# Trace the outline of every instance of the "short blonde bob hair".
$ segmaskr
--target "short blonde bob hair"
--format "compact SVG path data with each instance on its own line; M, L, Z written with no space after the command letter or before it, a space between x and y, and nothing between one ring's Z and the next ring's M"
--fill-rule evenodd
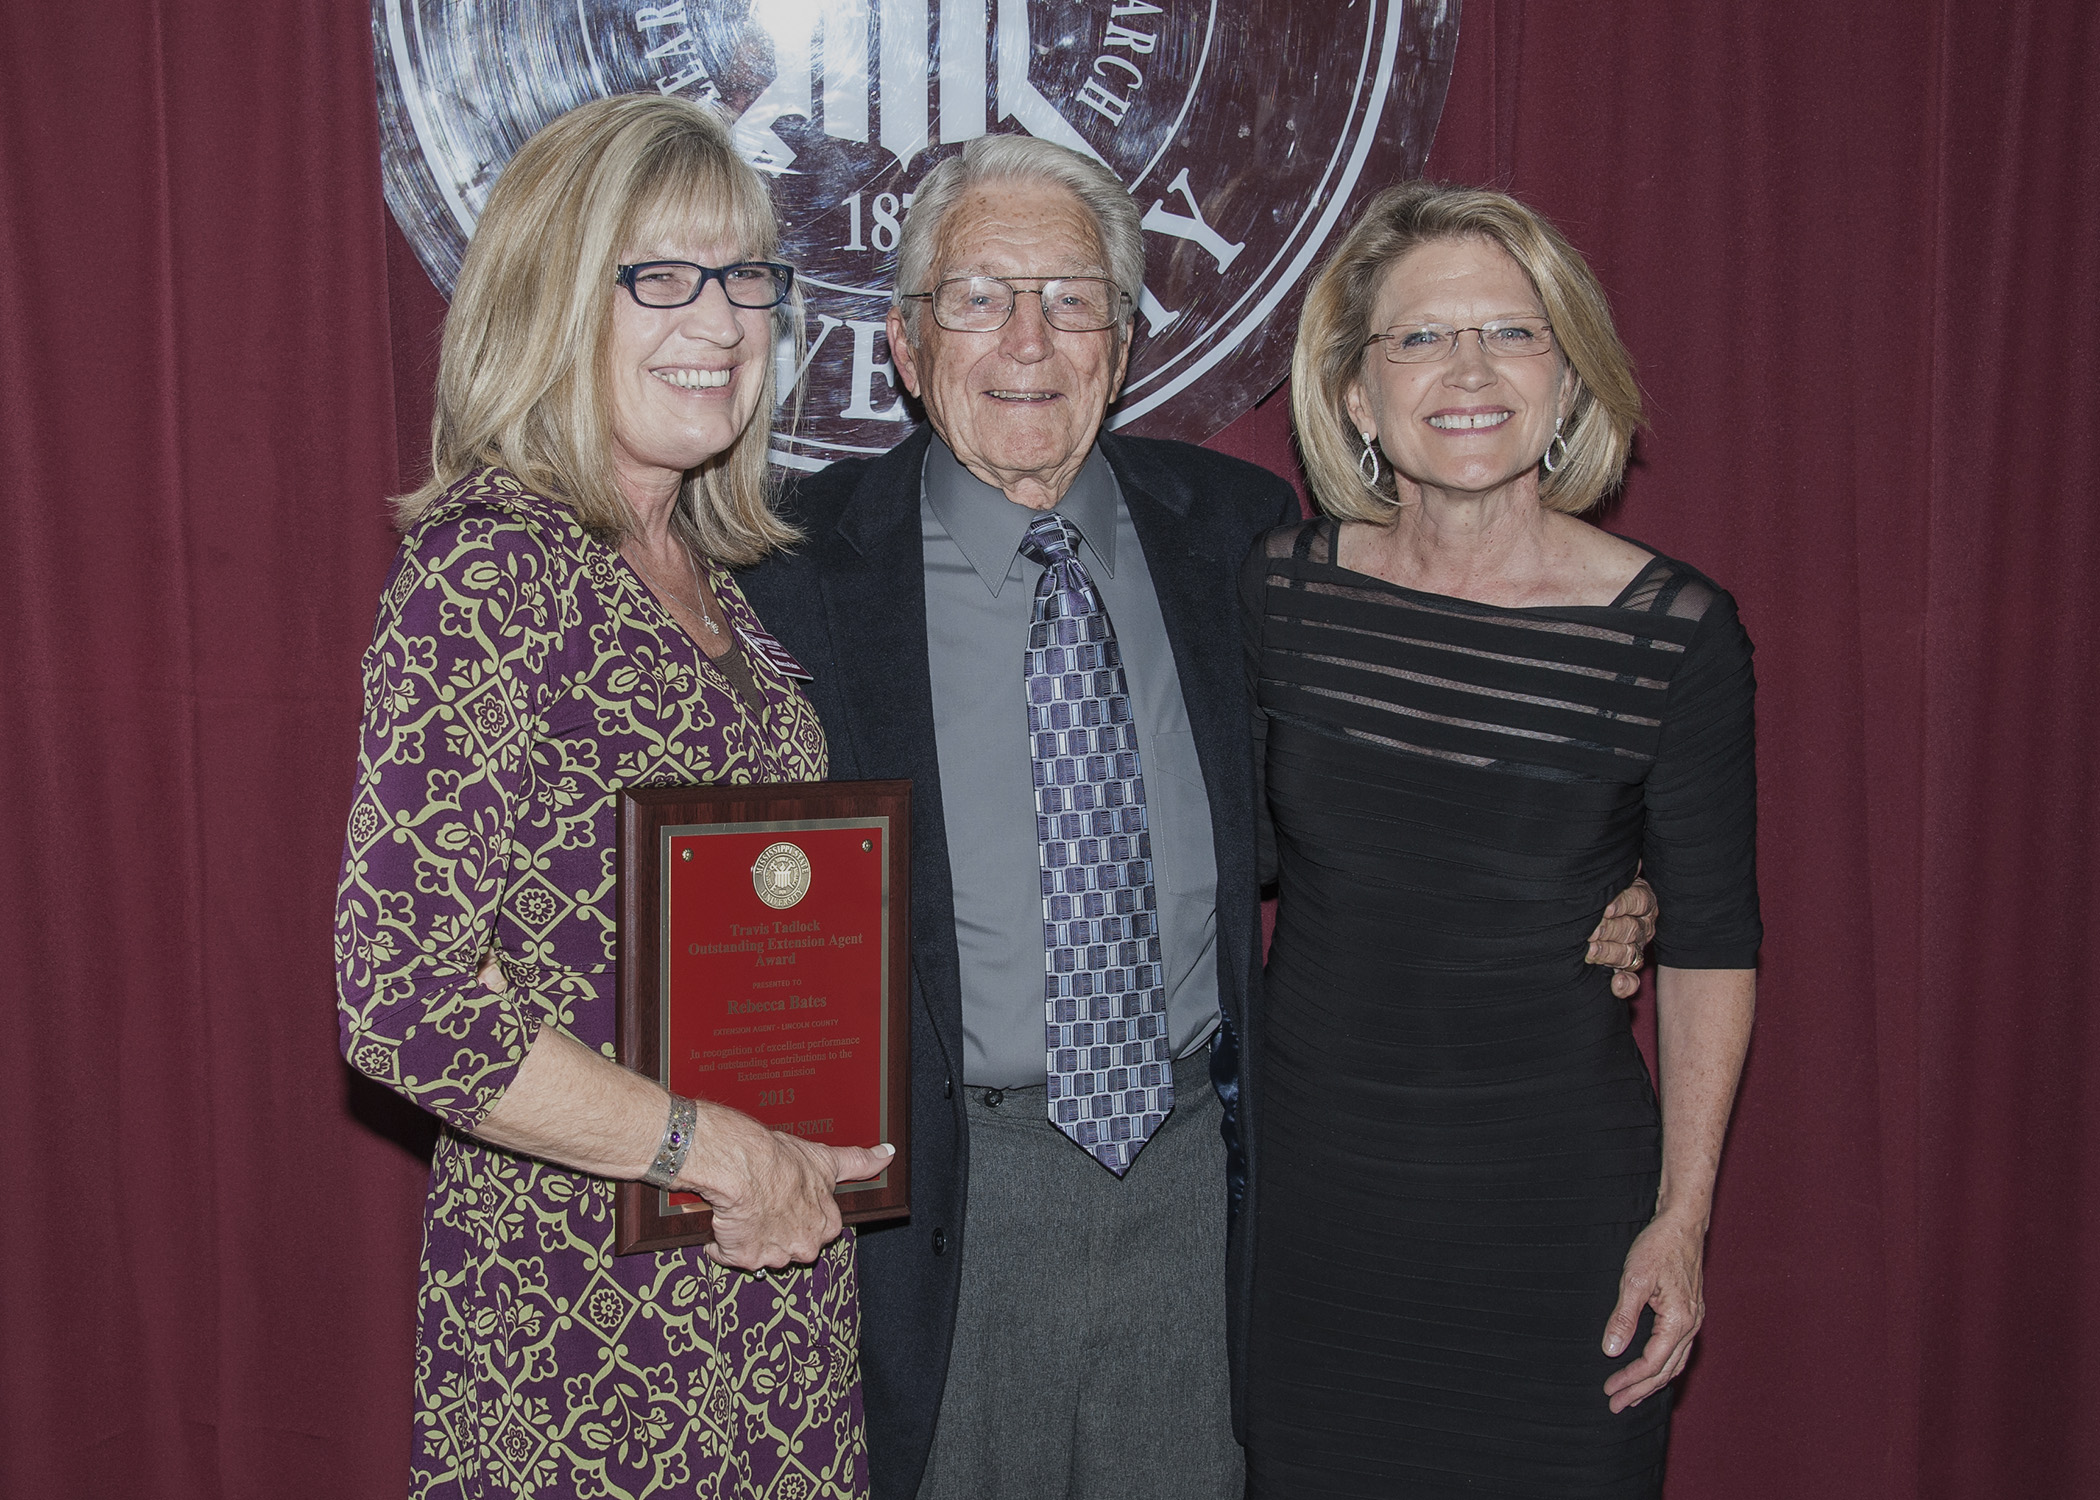
M1603 291L1582 257L1550 223L1520 201L1498 192L1415 180L1386 190L1373 198L1315 279L1304 303L1292 363L1292 412L1305 469L1320 508L1337 518L1390 523L1399 499L1394 476L1383 472L1376 487L1365 485L1359 468L1363 440L1344 400L1376 355L1366 347L1376 330L1369 325L1384 276L1395 262L1425 243L1471 238L1498 245L1526 272L1553 332L1558 359L1575 374L1575 396L1563 435L1567 453L1554 472L1541 474L1540 499L1550 509L1573 514L1589 509L1619 483L1643 410L1630 359L1618 338Z
M725 128L700 105L651 94L602 98L564 114L533 135L503 169L471 238L444 326L434 412L431 479L394 503L399 524L409 527L461 478L487 465L505 466L529 488L566 503L584 527L614 540L633 531L636 521L614 478L606 360L614 299L628 295L615 281L620 256L672 236L723 241L745 258L770 258L778 252L778 228L767 187L735 151ZM687 475L672 514L673 531L698 552L731 565L747 565L799 538L771 509L767 453L776 391L772 340L758 362L764 379L753 421L730 448ZM801 331L799 299L777 308L770 332Z

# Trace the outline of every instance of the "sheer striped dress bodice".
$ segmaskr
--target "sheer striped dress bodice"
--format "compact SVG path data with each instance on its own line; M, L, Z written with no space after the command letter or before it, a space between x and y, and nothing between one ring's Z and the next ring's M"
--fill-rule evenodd
M1686 566L1656 556L1608 607L1510 609L1411 591L1336 566L1333 523L1319 520L1271 534L1242 573L1249 655L1281 902L1261 1009L1248 1031L1255 1282L1250 1359L1250 1495L1650 1495L1660 1480L1667 1400L1613 1417L1600 1388L1613 1365L1598 1349L1625 1251L1653 1210L1660 1148L1656 1099L1607 971L1585 964L1586 938L1607 900L1643 869L1663 903L1657 960L1686 969L1752 967L1757 949L1750 651L1727 594Z

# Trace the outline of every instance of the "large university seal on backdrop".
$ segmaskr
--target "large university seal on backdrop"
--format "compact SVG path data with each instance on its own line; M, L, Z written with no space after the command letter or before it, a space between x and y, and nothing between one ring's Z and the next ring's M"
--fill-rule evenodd
M775 440L775 460L802 468L889 448L909 422L882 335L900 221L919 178L963 142L992 131L1022 131L1097 156L1126 184L1144 215L1148 272L1129 380L1112 424L1145 434L1200 441L1231 421L1282 380L1304 278L1365 196L1421 169L1442 104L1458 25L1459 0L623 0L518 0L500 7L460 0L373 0L387 201L438 288L449 293L466 239L495 177L519 144L546 120L597 95L641 91L683 94L720 110L746 157L770 176L807 307L802 425Z

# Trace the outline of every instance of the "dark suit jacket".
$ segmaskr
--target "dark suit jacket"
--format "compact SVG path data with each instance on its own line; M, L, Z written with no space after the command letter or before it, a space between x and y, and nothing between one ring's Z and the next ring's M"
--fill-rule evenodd
M843 461L792 486L784 510L807 534L803 545L752 570L740 581L765 624L815 677L808 687L828 737L834 779L909 779L914 784L911 847L911 1215L908 1221L860 1234L861 1353L874 1493L883 1500L910 1500L920 1484L944 1387L960 1277L969 1147L961 1097L962 1011L949 863L933 722L920 519L922 463L932 434L923 427L881 459ZM1218 872L1217 970L1228 1023L1239 1032L1260 964L1253 769L1236 588L1237 569L1257 535L1301 514L1290 487L1259 467L1193 446L1103 434L1098 442L1118 480L1154 582L1209 796ZM1230 1108L1240 1092L1230 1035L1212 1057ZM1242 1284L1244 1253L1235 1255L1232 1282Z

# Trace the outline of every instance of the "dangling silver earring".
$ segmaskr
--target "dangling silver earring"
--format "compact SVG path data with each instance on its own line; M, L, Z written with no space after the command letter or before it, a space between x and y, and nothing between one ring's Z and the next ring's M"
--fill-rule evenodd
M1359 474L1366 488L1376 491L1382 472L1372 433L1361 433L1364 448L1359 460Z
M1555 429L1542 458L1541 463L1544 470L1549 475L1558 471L1566 462L1568 446L1561 432L1564 419L1556 419Z

